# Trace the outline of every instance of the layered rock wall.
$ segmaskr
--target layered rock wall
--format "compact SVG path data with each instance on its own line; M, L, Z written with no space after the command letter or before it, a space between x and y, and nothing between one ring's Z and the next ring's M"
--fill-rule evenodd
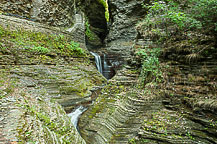
M85 142L80 136L76 129L71 125L70 121L61 105L69 112L78 105L84 104L85 105L92 101L91 89L100 84L105 80L99 73L94 66L89 60L88 53L86 50L84 39L84 29L78 29L82 32L80 36L78 33L70 33L55 27L51 27L35 22L3 15L0 15L0 73L1 77L0 90L0 105L1 109L0 114L0 138L1 142L28 143L66 143L85 144ZM83 55L76 55L71 48L65 51L72 44L76 44L76 49Z
M72 40L81 44L81 47L86 49L85 40L85 29L83 21L83 18L81 24L79 20L77 20L75 26L74 26L70 29L63 29L59 27L54 27L48 26L44 24L23 19L24 18L18 18L2 15L0 15L0 19L1 25L2 26L5 28L9 27L11 30L15 30L15 31L24 29L27 30L36 32L40 32L48 34L52 34L61 35L61 34L66 35ZM82 15L81 16L82 18Z
M52 26L65 27L71 27L74 23L74 16L75 12L74 7L75 4L73 0L62 1L54 0L30 0L32 1L26 0L16 1L14 0L10 1L6 1L2 0L1 2L0 0L0 10L4 12L7 15L9 15L23 18L34 21L37 21L41 23L45 23Z
M118 53L122 56L125 57L129 57L132 46L137 36L136 25L141 19L147 11L141 5L145 3L144 2L145 1L139 0L138 1L132 0L121 0L117 1L113 0L110 0L109 3L110 15L111 19L109 23L109 33L106 38L106 49L110 52ZM148 1L147 1L146 3L150 2Z

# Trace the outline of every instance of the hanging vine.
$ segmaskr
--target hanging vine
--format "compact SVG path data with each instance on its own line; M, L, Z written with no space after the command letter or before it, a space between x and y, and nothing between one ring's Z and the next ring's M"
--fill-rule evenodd
M98 2L99 2L104 6L105 10L105 17L108 23L109 19L109 9L108 0L98 0Z

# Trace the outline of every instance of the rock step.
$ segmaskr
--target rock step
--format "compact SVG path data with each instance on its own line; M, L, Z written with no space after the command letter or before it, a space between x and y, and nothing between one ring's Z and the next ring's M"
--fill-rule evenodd
M108 123L111 123L113 126L115 128L123 124L119 121L117 121L119 120L114 117L112 115L110 119L108 119Z
M100 142L101 140L101 144L106 144L109 138L110 138L114 135L113 134L110 130L111 129L109 129L103 125L102 126L102 127L98 132L97 134L101 137L98 138L101 138Z
M140 113L144 113L144 110L148 107L152 108L152 107L148 105L152 105L153 103L147 101L138 96L135 96L130 94L125 97L127 98L120 101L116 101L115 103L109 103L109 107L110 105L112 110L114 107L114 110L110 115L109 112L104 112L101 114L97 115L98 119L94 119L94 125L99 124L100 124L97 128L97 132L98 133L94 134L94 140L90 142L92 143L107 144L107 143L124 144L128 143L128 140L133 137L133 136L138 130L141 126L142 121L139 116ZM154 100L150 97L150 101ZM158 105L155 102L154 105Z
M108 130L109 128L110 133L112 133L112 135L115 131L116 125L110 121L108 120L109 121L105 121L101 124L104 125Z
M110 122L113 128L115 127L118 127L133 117L133 118L137 117L135 115L127 116L122 114L122 113L117 112L113 114L110 118L109 120L108 118L109 124ZM123 118L119 119L120 115L122 117Z
M129 104L127 105L130 105L134 107L142 107L146 105L148 103L146 101L142 100L137 100L134 98L128 97L127 101L125 102Z
M110 82L113 82L117 84L118 85L132 85L137 83L137 81L135 80L131 80L127 79L129 80L110 80Z
M128 109L129 108L125 106L127 105L120 105L118 109L120 109L123 113L127 113L129 115L137 113L136 112L135 110L134 112L134 110L130 108Z
M97 135L95 135L94 139L96 139L94 140L98 142L94 144L107 144L107 139L103 137L103 136L97 133Z

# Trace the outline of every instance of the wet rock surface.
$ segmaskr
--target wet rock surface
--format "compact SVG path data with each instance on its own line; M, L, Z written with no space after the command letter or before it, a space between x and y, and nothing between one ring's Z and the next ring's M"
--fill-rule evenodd
M21 65L23 66L18 66L10 67L11 78L15 78L21 80L21 85L25 87L29 87L36 91L41 87L45 88L46 92L48 93L48 97L55 99L59 103L68 111L72 110L76 105L84 104L89 102L92 100L91 97L92 92L90 91L95 84L100 84L100 79L99 81L93 76L98 74L94 67L89 66L73 65L61 65L57 66L41 65L37 65L33 66L29 65ZM88 69L88 72L85 70ZM91 70L92 67L92 72Z
M100 51L97 55L97 53L93 54L96 55L98 60L97 61L100 61L97 63L101 63L99 64L96 63L96 65L102 65L99 67L101 67L99 71L103 71L101 72L104 77L109 80L110 79L115 76L119 69L120 71L125 63L126 65L126 61L124 61L124 59L118 55L114 53L107 53L105 49L101 49L101 53ZM97 58L93 59L91 59L96 61L96 59ZM100 66L96 66L97 68Z
M132 89L130 89L130 86L133 86L133 83L129 84L128 81L123 80L123 77L130 79L130 78L134 79L137 74L130 74L133 72L130 70L123 70L121 75L117 74L114 78L110 80L110 84L104 87L100 94L94 103L94 105L89 108L82 116L80 120L79 129L80 127L82 137L86 140L87 143L127 143L129 138L137 131L141 124L141 119L138 119L139 115L144 112L143 111L147 104L145 101L139 100L141 98L140 95L137 95L138 93ZM149 103L148 107L154 103Z

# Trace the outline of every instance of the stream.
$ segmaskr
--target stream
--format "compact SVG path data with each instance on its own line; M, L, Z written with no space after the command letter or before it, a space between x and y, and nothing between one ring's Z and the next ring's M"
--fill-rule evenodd
M107 79L111 79L116 73L116 70L120 68L120 67L123 63L117 56L113 55L109 56L105 54L102 54L101 56L98 54L93 52L89 52L94 56L95 60L95 62L97 70ZM83 112L87 110L88 109L82 106L80 106L75 109L75 110L68 114L71 120L71 122L77 130L78 131L79 131L78 126L78 122L79 118Z
M68 114L68 115L71 119L71 122L78 131L79 131L77 126L78 122L78 120L80 116L83 112L87 110L88 109L82 106L79 106L79 107L75 109L75 110Z

